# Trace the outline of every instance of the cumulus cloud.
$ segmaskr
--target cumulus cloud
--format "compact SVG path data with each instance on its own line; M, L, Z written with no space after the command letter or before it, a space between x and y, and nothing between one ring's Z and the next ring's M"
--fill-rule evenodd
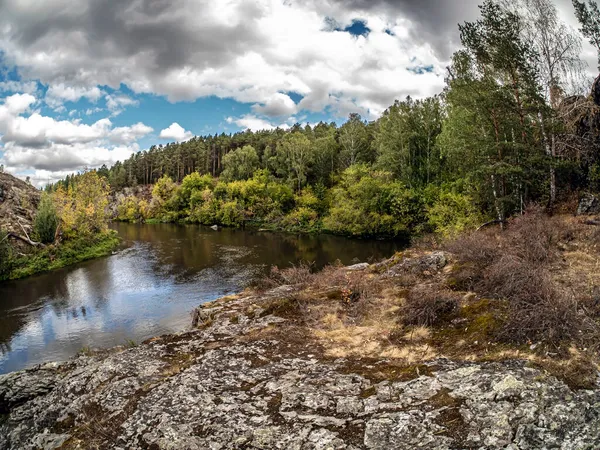
M135 106L139 105L139 101L131 98L129 96L122 94L113 94L106 96L106 105L109 110L115 115L119 114L125 107L130 106Z
M92 88L100 85L118 89L123 83L135 92L163 95L172 101L191 100L211 95L254 104L253 113L268 117L281 117L293 114L304 108L313 111L329 107L334 114L345 114L348 105L373 117L397 98L427 96L441 89L447 57L433 37L445 44L456 38L456 22L472 9L476 14L475 0L462 0L459 7L450 8L441 0L426 0L416 5L409 1L268 0L216 2L208 0L130 0L119 2L104 0L79 0L75 6L70 0L50 0L42 4L5 0L0 7L0 47L7 61L19 67L23 75L51 85L62 83ZM341 30L359 17L371 29L367 36L356 36ZM414 64L432 66L432 72L424 75L406 70ZM335 19L342 29L331 29L324 26L327 17ZM297 106L289 96L290 91L304 98ZM109 109L120 110L113 98L107 100ZM428 32L431 40L423 38Z
M140 139L153 131L154 129L140 122L129 127L119 127L115 128L110 132L109 136L109 140L115 143L126 144L134 142Z
M230 124L234 124L241 128L246 129L250 129L251 131L272 130L278 128L287 129L291 127L287 123L283 123L279 125L274 125L267 120L263 119L251 114L248 114L238 118L230 117L226 117L226 122Z
M59 120L41 114L37 111L31 112L31 108L36 102L36 98L30 94L14 94L4 99L0 106L0 130L2 145L0 149L3 154L0 160L9 171L18 174L26 172L40 173L38 180L55 179L58 174L80 170L86 167L95 167L105 164L110 164L128 158L132 152L139 151L137 140L152 132L152 128L140 122L130 126L114 127L110 119L104 118L90 124L86 124L77 119L71 120Z
M82 98L86 98L95 103L103 94L102 90L96 86L90 87L80 87L68 86L63 83L50 85L46 93L45 102L52 108L58 109L62 107L64 102L76 102Z
M178 123L174 122L167 128L162 130L159 135L160 139L180 141L185 141L191 139L193 136L193 132L187 131L182 127Z
M293 100L287 94L279 93L275 93L264 101L262 104L255 104L252 108L255 112L260 114L273 117L282 116L289 116L295 114L297 111L297 106Z

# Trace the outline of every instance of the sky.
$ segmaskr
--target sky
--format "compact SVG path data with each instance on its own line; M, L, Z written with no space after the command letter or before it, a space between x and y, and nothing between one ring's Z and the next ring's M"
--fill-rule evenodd
M0 9L0 161L6 171L23 178L28 177L39 187L86 168L110 165L152 145L185 140L197 135L288 127L295 123L342 122L353 111L370 120L376 118L397 99L426 97L441 92L450 55L459 47L458 23L478 18L477 0L46 0L1 0ZM562 17L570 25L577 27L570 0L555 0ZM582 57L595 69L595 51L586 44Z

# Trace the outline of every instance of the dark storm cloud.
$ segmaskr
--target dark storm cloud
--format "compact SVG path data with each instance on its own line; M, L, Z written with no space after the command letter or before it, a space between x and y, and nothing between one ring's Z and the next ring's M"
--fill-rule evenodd
M0 3L0 37L21 52L50 52L61 49L68 53L71 49L84 54L91 60L140 58L140 63L150 70L164 71L187 66L204 68L222 64L233 55L264 44L264 38L253 21L262 16L262 10L251 1L237 6L235 16L243 19L231 23L209 20L203 15L211 1L135 0L131 1L93 0L32 2L24 5L20 0L7 0ZM63 67L84 72L87 68ZM57 76L53 71L49 71L48 77Z
M413 38L430 43L443 59L447 59L456 48L458 41L458 24L467 21L475 20L478 16L478 6L482 0L389 0L332 0L332 3L341 8L369 12L379 12L385 14L388 18L400 17L409 19L415 26L413 33Z

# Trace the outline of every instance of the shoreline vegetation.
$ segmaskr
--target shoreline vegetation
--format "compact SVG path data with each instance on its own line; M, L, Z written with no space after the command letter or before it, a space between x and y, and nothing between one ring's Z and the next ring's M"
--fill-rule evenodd
M109 190L108 183L93 170L80 175L77 181L66 189L57 189L51 194L43 193L31 224L27 228L16 218L21 234L0 230L0 281L17 279L60 268L87 260L111 254L120 245L120 239L116 232L108 229L109 216L107 211Z
M60 245L50 245L26 255L14 257L10 263L10 267L4 276L0 276L0 281L15 280L54 270L89 260L110 255L116 250L122 241L114 230L109 231L86 238L77 239L68 241Z

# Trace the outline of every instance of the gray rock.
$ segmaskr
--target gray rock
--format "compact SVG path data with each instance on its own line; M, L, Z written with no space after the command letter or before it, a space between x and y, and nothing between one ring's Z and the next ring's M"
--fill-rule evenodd
M600 202L598 198L594 195L589 193L583 193L580 199L577 210L577 215L593 215L600 214Z
M360 271L365 270L370 267L368 263L358 263L360 264L356 264L349 266L346 267L345 270L350 271Z
M379 268L384 270L383 277L395 277L408 274L419 275L432 275L438 272L448 264L449 260L449 254L439 251L422 256L416 257L404 257L398 262L393 259L376 265L376 269Z
M268 315L245 313L259 307L263 297L246 296L206 305L201 308L212 321L210 326L152 340L130 349L115 349L0 377L0 412L5 413L0 425L0 449L32 448L213 449L246 448L271 449L416 449L491 448L528 449L551 448L571 449L600 448L600 388L575 392L553 377L548 377L518 361L471 363L441 359L430 362L431 374L406 381L373 381L365 374L349 372L349 361L323 358L312 345L293 347L262 332L284 319ZM269 299L286 293L285 288L265 296ZM230 321L232 314L245 320Z

